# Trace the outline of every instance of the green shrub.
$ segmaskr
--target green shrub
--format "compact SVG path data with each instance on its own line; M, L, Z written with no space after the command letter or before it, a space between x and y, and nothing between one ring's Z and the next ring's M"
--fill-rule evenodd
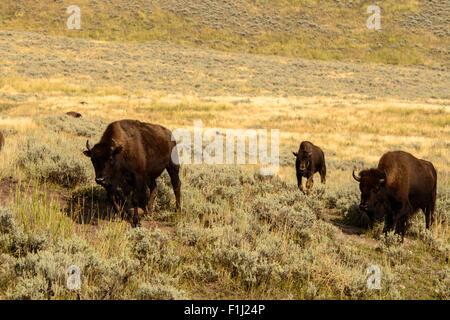
M92 177L93 170L89 162L82 154L80 149L79 153L74 152L73 143L63 138L52 135L47 137L49 141L44 142L37 137L29 136L24 143L19 146L19 152L16 160L19 167L23 168L29 176L40 181L47 181L65 187L71 188L89 181Z
M217 232L217 228L213 229L205 228L198 224L194 223L180 223L177 227L177 235L185 245L194 246L205 245L213 242L217 240L220 236L220 232Z
M149 233L147 229L143 228L134 228L128 232L128 246L133 257L140 261L141 265L156 265L161 270L169 270L178 266L180 259L181 258L168 247L169 240L169 236L166 232L156 228L153 232Z
M219 264L230 272L232 277L237 277L244 281L247 286L252 286L260 284L263 282L267 283L272 280L280 280L280 275L283 269L277 262L270 261L258 252L242 248L231 247L229 248L220 247L213 251L214 262Z
M19 300L40 300L49 299L50 295L48 283L46 279L40 275L30 278L23 278L21 277L17 279L17 283L13 290L9 292L7 292L6 296L8 299Z
M45 249L48 245L48 236L44 234L25 234L22 228L16 225L11 210L4 208L0 208L0 253L4 252L19 256L31 252L36 252Z
M362 211L357 204L351 204L344 216L344 222L349 225L355 226L363 228L367 228L371 225L371 221L369 217L366 212Z
M158 189L157 196L154 207L155 212L166 210L174 210L175 206L175 197L171 183L170 178L165 170L163 173L157 180Z
M439 191L437 196L435 212L435 219L436 221L440 221L444 224L450 225L450 191L447 189L441 188L445 190L443 190Z
M61 132L65 132L73 135L78 136L90 138L98 138L103 132L107 125L105 121L99 119L77 118L72 117L64 114L64 115L55 116L51 116L39 119L38 118L38 123L44 125L44 127L57 133Z
M191 280L200 281L205 283L209 283L216 282L219 278L219 274L215 268L209 263L204 264L200 262L199 264L183 266L182 271L182 275L184 279Z
M187 299L184 291L181 291L173 287L165 285L160 285L142 284L137 291L137 298L141 300L183 300Z

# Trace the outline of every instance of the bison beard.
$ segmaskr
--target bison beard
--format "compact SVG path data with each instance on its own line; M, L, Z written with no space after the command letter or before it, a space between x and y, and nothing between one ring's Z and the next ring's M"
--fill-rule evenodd
M436 171L432 163L415 157L407 152L399 151L384 153L379 162L378 167L361 171L357 177L353 171L353 178L358 181L361 192L361 199L360 208L366 212L373 221L383 217L385 218L384 232L386 233L395 228L395 233L400 234L403 238L409 226L410 219L414 213L420 209L425 213L426 221L426 229L430 228L434 219L434 212L436 197L437 175Z
M121 210L117 201L118 192L120 188L125 196L129 199L133 209L131 223L134 227L140 225L140 218L138 212L139 207L146 213L151 213L154 201L157 194L157 187L156 180L165 169L168 173L175 193L177 210L180 210L181 184L179 177L179 165L172 161L172 152L177 156L176 142L172 140L172 135L170 131L160 125L145 123L135 120L122 120L109 124L98 144L91 148L88 141L84 154L90 158L94 167L97 183L106 189L108 198L116 210Z

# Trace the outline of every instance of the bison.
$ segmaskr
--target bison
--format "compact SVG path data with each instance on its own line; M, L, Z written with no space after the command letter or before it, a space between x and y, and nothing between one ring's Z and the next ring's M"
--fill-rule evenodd
M0 129L0 150L2 149L5 143L5 138L3 133Z
M179 174L178 154L175 141L173 141L171 131L161 125L146 123L135 120L121 120L109 124L99 142L91 148L87 140L84 155L90 158L95 170L95 182L106 189L108 199L118 211L119 208L116 196L119 189L130 199L134 210L132 214L131 225L135 227L140 225L138 211L139 207L146 213L151 213L154 201L157 194L157 187L156 180L166 168L170 177L175 195L177 212L180 208L181 185Z
M80 118L83 116L79 113L74 111L69 111L71 112L68 112L65 114L75 118Z
M313 175L317 172L319 172L321 177L321 181L324 185L326 182L326 167L324 154L322 150L317 146L308 141L303 141L300 145L298 152L292 152L296 158L296 164L295 162L297 180L300 191L305 192L302 185L302 177L307 178L306 187L306 194L309 194L313 186Z
M422 209L426 217L426 228L429 229L434 220L434 213L436 197L437 175L435 168L431 162L417 158L409 153L402 151L386 152L379 161L377 168L373 168L361 171L357 177L354 171L352 175L359 184L361 195L360 208L367 213L372 222L376 220L380 220L384 217L385 221L384 232L386 233L394 229L396 234L400 234L403 240L409 225L409 221L411 217L417 210Z

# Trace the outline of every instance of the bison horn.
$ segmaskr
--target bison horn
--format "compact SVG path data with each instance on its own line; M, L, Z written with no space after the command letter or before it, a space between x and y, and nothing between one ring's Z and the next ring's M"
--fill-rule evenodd
M353 170L352 175L354 179L358 182L362 181L361 180L361 177L360 176L356 176L355 174L355 170Z
M86 145L87 150L90 151L89 140L87 140Z

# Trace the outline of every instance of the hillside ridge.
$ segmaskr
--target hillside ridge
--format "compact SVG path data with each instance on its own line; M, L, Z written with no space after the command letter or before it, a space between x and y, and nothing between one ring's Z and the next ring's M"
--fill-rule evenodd
M207 47L226 51L255 53L325 60L345 60L410 65L423 65L428 67L449 68L450 0L383 1L379 5L381 9L381 30L369 30L365 24L370 15L366 11L371 2L364 0L340 0L330 1L308 0L219 0L215 1L201 0L136 0L132 2L121 0L77 0L81 13L81 30L68 30L66 24L69 16L66 12L67 6L74 4L66 0L48 1L21 0L17 1L5 0L0 3L0 30L26 30L52 35L61 35L96 39L141 42L157 40L183 45Z

